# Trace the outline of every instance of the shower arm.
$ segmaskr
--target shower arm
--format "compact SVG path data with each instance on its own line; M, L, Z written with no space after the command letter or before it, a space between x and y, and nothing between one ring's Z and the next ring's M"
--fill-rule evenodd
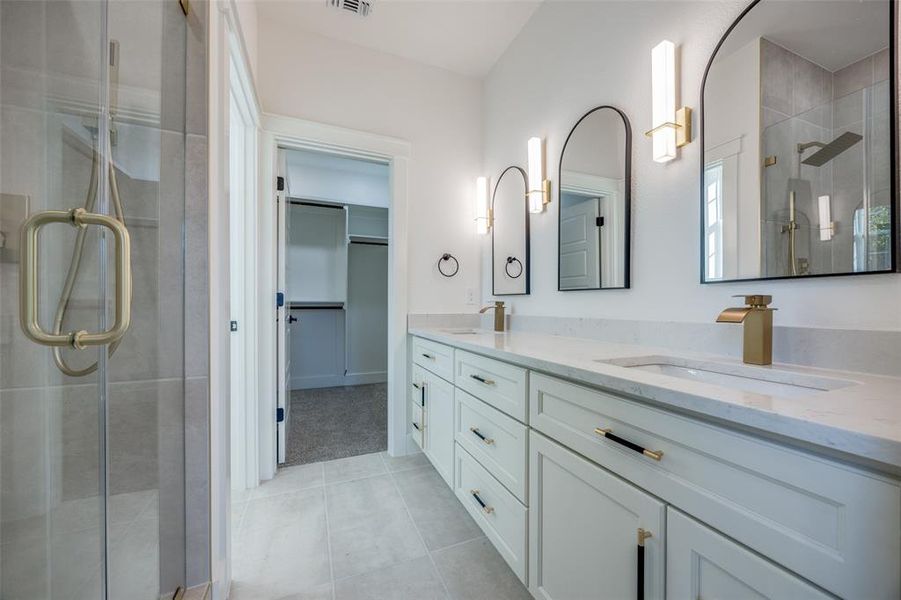
M797 144L797 150L798 154L801 154L807 150L813 147L823 148L827 146L825 143L814 141L810 142Z

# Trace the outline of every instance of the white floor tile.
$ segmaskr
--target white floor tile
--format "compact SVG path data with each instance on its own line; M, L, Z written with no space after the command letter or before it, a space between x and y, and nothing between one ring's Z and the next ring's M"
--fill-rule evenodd
M249 499L254 499L321 486L323 482L323 467L321 462L312 464L283 468L279 469L275 477L250 491Z
M378 453L335 460L322 463L324 467L325 483L331 483L341 482L386 473L387 471L385 465Z

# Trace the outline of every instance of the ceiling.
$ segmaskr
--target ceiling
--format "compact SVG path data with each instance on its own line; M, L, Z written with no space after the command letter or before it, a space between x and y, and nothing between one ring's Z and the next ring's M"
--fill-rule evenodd
M326 0L263 1L258 2L259 21L270 20L295 24L298 31L305 31L449 70L463 75L481 78L486 75L540 5L540 0L373 0L370 16L363 17L329 6Z
M758 36L766 38L832 72L849 65L886 47L889 43L889 26L888 3L856 0L837 0L826 2L812 2L808 0L769 2L759 4L742 19L723 47L723 55L728 55Z

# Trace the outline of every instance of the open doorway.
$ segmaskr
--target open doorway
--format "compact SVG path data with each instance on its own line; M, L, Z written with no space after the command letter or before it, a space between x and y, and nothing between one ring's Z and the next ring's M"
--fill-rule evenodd
M285 242L279 241L279 272L284 272L285 336L283 365L286 391L278 431L279 464L294 466L374 453L387 450L388 313L389 215L390 184L388 163L309 150L282 149L279 156L285 209L279 212Z

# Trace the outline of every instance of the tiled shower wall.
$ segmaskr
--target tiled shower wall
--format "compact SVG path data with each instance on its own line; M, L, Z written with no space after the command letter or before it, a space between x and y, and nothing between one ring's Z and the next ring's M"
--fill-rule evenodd
M788 219L788 190L794 186L785 182L798 176L796 145L803 142L818 141L827 143L845 131L868 134L865 139L821 167L801 166L800 179L810 182L812 193L799 193L796 218L801 228L798 232L798 258L809 259L811 273L853 272L853 213L862 204L865 182L869 185L870 200L875 206L889 202L890 164L887 136L890 132L887 82L889 74L888 48L845 67L832 72L766 39L761 39L761 77L764 156L776 156L776 164L764 169L764 204L765 264L767 276L787 275L787 239L780 229ZM816 198L822 194L830 194L835 229L832 241L820 241ZM865 131L865 109L869 111L870 125ZM873 86L877 92L865 96L863 90ZM804 156L812 155L817 149L809 149Z

